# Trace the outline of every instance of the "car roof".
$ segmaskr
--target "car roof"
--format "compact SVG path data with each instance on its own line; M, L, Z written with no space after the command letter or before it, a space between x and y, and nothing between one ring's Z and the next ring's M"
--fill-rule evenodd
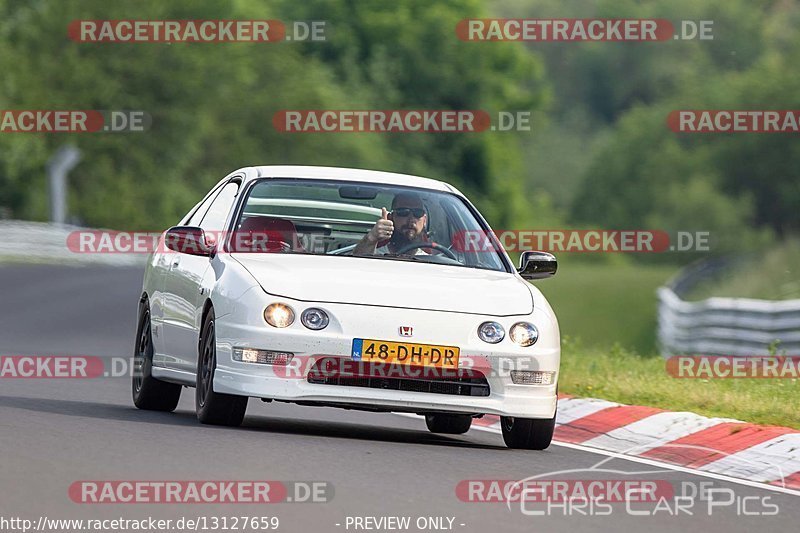
M336 167L287 165L265 166L250 167L255 171L255 175L249 173L250 179L263 178L327 179L332 180L351 181L415 187L439 191L450 192L463 196L456 188L445 182L423 177L382 171Z

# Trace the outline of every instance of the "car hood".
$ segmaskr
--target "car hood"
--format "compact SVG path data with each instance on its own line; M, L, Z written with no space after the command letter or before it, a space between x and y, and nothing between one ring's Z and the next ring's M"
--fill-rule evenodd
M297 300L324 303L341 303L458 312L497 316L526 315L533 311L533 301L527 283L512 274L472 268L369 258L280 254L238 254L231 255L248 270L267 293Z

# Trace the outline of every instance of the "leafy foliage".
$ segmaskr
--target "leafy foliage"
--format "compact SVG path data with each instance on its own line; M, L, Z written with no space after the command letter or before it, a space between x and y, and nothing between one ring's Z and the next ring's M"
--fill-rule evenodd
M505 110L537 108L543 97L540 63L517 44L475 48L454 38L455 21L468 15L483 16L481 5L473 0L454 0L433 6L421 0L392 3L370 2L295 2L288 0L201 0L183 4L146 0L79 0L24 2L0 0L0 107L4 109L143 109L153 117L152 127L147 133L45 134L7 134L0 136L0 205L10 207L17 218L46 219L47 201L44 166L51 153L63 143L74 143L83 151L83 160L70 175L70 213L87 225L139 229L163 228L175 222L211 184L235 168L252 164L298 164L350 166L417 173L451 181L476 195L477 202L500 226L525 222L526 209L519 192L522 182L519 137L499 134L287 134L274 131L271 117L281 109L384 109L401 108ZM67 24L76 19L235 19L326 20L329 41L301 43L77 43L67 40Z

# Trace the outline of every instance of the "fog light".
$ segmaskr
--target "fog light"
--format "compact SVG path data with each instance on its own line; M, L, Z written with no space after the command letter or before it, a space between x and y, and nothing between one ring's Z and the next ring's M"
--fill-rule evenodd
M310 330L320 330L325 328L329 323L329 317L322 309L316 308L308 308L301 315L301 323Z
M496 322L483 322L478 329L478 337L485 342L493 344L499 343L505 337L505 332L502 326Z
M520 322L511 326L509 334L512 341L521 346L525 347L533 345L538 339L539 333L536 327L531 324L524 322Z
M510 372L513 384L532 385L549 385L553 384L555 372L545 371L521 371L515 370Z
M293 323L295 318L294 311L287 305L280 303L273 303L266 308L264 312L264 319L271 325L278 328L283 328L287 327Z
M283 366L288 365L293 358L294 353L286 352L281 352L248 348L233 348L233 360L243 362L250 363L267 364Z

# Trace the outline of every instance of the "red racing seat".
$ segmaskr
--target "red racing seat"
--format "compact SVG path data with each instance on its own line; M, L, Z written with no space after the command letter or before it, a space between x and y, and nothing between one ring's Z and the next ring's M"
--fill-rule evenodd
M248 216L235 233L231 242L231 249L235 252L255 253L264 252L271 253L293 251L305 252L304 248L300 242L295 224L289 220L268 216L256 216Z

